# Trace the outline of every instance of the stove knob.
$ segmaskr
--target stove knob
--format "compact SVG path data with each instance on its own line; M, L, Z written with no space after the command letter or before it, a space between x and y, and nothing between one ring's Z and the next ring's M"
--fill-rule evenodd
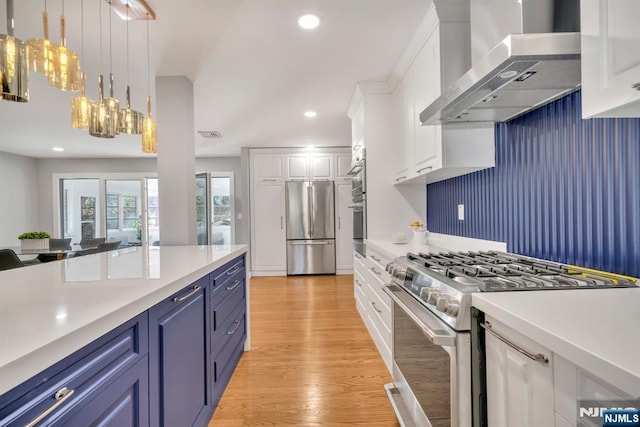
M452 317L456 317L459 311L459 303L456 301L450 301L448 305L446 310L444 312Z
M428 292L428 297L427 301L429 304L436 305L438 298L443 293L439 290L437 289L433 289Z
M393 272L395 268L395 265L392 261L391 263L387 264L385 268L385 269L389 274L393 275Z
M402 268L396 268L394 271L394 276L401 280L404 280L406 275L406 269Z
M446 308L447 308L449 304L450 298L448 295L440 295L437 299L436 306L436 310L440 311L441 312L446 312Z

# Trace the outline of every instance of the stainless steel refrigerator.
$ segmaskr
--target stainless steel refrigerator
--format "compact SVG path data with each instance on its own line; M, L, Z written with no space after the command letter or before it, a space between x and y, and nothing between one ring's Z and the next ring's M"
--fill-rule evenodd
M287 181L286 186L287 236L287 275L322 274L336 274L334 211L334 183L330 181Z

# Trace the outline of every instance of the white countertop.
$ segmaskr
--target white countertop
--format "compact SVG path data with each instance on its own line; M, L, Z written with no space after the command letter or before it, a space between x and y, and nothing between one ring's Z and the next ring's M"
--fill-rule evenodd
M640 396L640 288L625 289L597 289L479 293L473 295L472 305L492 316L578 366L634 397Z
M247 245L217 246L162 246L138 247L91 255L0 272L0 284L2 291L0 302L0 395L161 301L172 294L247 251Z
M447 235L434 233L430 233L428 239L428 243L419 243L411 241L405 244L393 244L390 238L374 238L366 239L366 245L370 245L379 250L385 253L392 258L403 256L410 252L416 253L421 252L425 253L430 252L455 251L485 251L489 250L506 251L506 243Z

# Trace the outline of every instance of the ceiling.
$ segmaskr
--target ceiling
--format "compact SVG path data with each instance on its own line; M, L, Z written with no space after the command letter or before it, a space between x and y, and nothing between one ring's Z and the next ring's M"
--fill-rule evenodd
M356 81L386 81L431 2L423 0L147 0L156 13L157 21L150 23L151 74L158 76L186 75L194 84L194 130L219 131L223 138L210 140L194 134L196 156L239 156L241 147L338 146L350 144L351 132L346 112ZM23 104L0 101L0 151L40 158L65 157L144 157L140 149L140 136L120 135L110 140L99 139L70 127L70 94L49 87L44 76L32 73L30 79L30 102ZM97 99L97 75L109 73L109 11L106 2L102 7L103 34L101 67L98 10L102 0L84 0L84 43L80 42L81 0L66 0L67 46L81 53L84 44L84 68L87 72L87 96ZM132 108L146 112L147 76L145 21L131 21L129 28L129 79L132 90ZM122 103L127 77L126 54L126 23L114 14L111 22L112 68L115 78L115 95ZM16 38L42 37L41 13L44 8L44 0L19 0L15 2ZM51 41L58 41L61 0L47 0ZM297 24L298 16L312 12L320 17L321 23L316 30L303 30ZM3 1L0 6L0 33L5 33L6 12ZM317 111L317 118L309 119L302 114L308 110ZM54 146L65 148L63 153L52 152ZM151 93L156 89L152 78Z

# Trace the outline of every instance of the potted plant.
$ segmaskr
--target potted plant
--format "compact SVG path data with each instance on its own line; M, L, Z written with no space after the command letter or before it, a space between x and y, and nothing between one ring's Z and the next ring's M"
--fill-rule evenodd
M19 235L18 238L21 242L21 250L40 250L49 248L49 240L50 236L49 233L42 231L33 231L31 232L25 232Z

